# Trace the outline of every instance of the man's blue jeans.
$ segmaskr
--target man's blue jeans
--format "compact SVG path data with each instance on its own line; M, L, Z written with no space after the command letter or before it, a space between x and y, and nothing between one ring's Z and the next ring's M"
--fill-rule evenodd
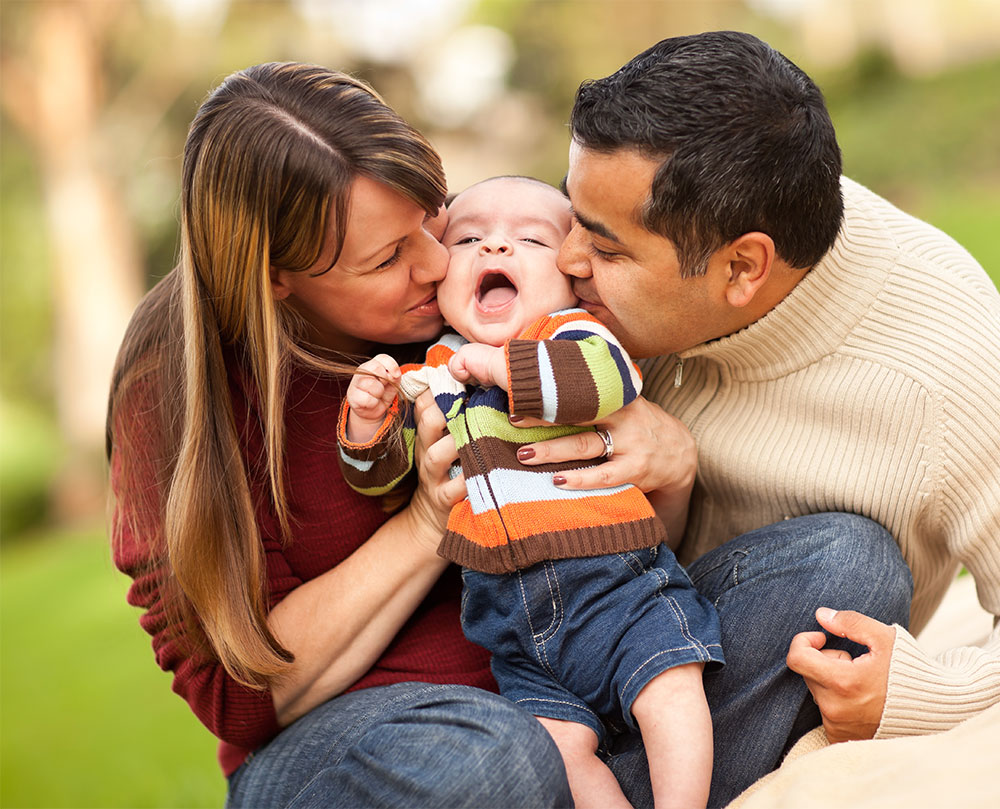
M286 729L231 777L228 807L561 807L573 805L558 752L534 718L497 696L471 688L410 683L347 694L329 701ZM720 807L779 764L783 754L798 737L821 721L802 678L788 670L784 662L790 640L797 632L819 628L813 615L817 606L857 610L887 623L907 624L913 580L893 538L874 522L854 515L834 513L792 519L740 536L695 561L687 570L695 585L719 610L726 667L704 678L714 724L715 764L709 806ZM611 740L604 756L634 807L652 807L647 761L638 734L626 733ZM829 645L860 651L856 645L833 638Z

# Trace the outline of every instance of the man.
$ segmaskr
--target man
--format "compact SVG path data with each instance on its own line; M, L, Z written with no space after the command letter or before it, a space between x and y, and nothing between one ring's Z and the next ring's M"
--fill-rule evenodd
M842 176L839 149L821 94L809 77L767 45L744 33L714 32L662 41L607 78L582 84L576 97L566 186L576 219L558 259L585 308L604 321L633 356L646 357L644 395L666 412L642 411L650 433L673 454L666 460L646 451L675 505L690 487L691 453L675 449L696 441L698 459L681 556L694 583L719 608L727 667L705 679L714 721L716 754L710 806L722 806L772 769L801 734L822 723L830 741L928 734L950 729L1000 701L1000 631L981 648L961 648L932 659L913 638L936 609L960 564L972 571L983 608L1000 616L1000 296L982 269L957 243ZM615 460L604 465L604 485L636 474L623 454L635 446L622 432ZM565 443L535 446L535 464L569 454ZM641 404L621 420L636 420Z

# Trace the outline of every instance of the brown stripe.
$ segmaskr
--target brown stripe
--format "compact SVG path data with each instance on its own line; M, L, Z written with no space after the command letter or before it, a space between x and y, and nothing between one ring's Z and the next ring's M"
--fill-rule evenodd
M596 417L599 405L599 392L590 370L578 344L571 341L549 340L546 345L556 381L557 399L556 423L576 423L590 420Z
M520 463L515 455L522 444L510 444L498 438L492 437L482 437L475 441L476 448L482 451L484 457L489 459L490 469L511 469L519 471L529 471L553 473L561 471L580 469L598 465L604 459L575 460L559 463L554 463L528 466ZM467 462L466 455L474 452L468 444L461 452L463 467ZM582 432L593 428L580 428Z

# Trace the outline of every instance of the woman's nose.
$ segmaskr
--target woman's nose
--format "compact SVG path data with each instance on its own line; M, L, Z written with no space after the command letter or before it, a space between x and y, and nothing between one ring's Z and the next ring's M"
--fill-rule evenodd
M447 248L428 233L421 253L411 265L411 275L416 283L426 283L437 282L443 279L447 273L449 257Z

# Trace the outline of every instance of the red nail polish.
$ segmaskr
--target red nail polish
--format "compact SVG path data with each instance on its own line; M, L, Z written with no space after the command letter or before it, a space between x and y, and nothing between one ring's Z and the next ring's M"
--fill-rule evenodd
M518 460L523 461L529 460L534 457L536 453L534 449L529 447L521 447L517 452L517 456Z
M553 484L558 486L559 485L563 485L567 482L565 477L561 475L555 475L553 478Z
M523 417L514 415L510 415L509 418L509 422L513 424L519 423L523 421Z

